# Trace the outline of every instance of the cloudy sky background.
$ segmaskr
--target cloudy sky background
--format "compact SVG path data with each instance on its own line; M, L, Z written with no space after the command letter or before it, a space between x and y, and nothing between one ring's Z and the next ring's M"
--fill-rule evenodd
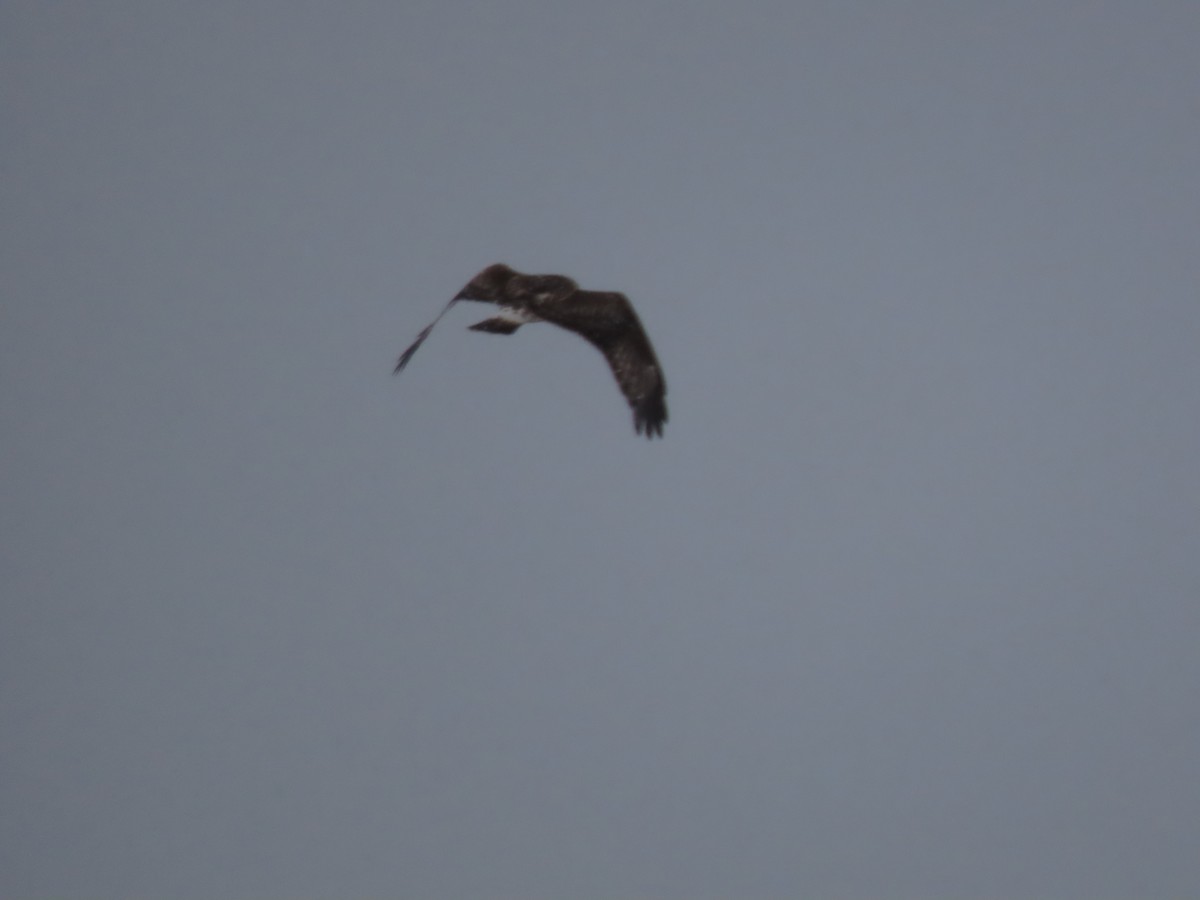
M7 896L819 897L1149 897L1200 893L1200 416L1200 6L1186 2L424 2L166 4L131 0L85 4L5 3L0 10L0 894ZM487 309L461 304L398 379L389 375L397 353L473 273L495 260L630 294L667 372L671 418L662 442L640 440L600 356L576 338L541 325L507 338L465 332Z

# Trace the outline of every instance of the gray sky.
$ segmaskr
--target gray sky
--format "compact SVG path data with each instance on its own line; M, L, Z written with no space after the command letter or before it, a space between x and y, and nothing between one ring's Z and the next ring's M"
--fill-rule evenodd
M1200 895L1200 416L1200 6L1190 2L455 3L5 3L0 11L4 239L0 244L0 895L8 897L1155 897ZM400 379L389 375L397 353L478 268L499 260L631 295L665 365L671 415L663 442L641 441L599 355L573 336L539 325L506 339L464 331L487 311L465 303L450 314Z

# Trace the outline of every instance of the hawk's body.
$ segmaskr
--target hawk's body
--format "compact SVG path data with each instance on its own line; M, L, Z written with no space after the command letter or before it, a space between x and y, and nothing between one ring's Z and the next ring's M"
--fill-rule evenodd
M480 272L458 293L400 357L395 372L401 371L447 310L460 300L494 303L501 308L500 315L472 325L472 330L501 334L512 334L523 324L544 321L577 333L598 349L605 357L634 414L635 430L649 437L661 436L663 424L667 419L665 380L650 342L630 302L622 293L581 290L572 279L559 275L528 275L520 273L503 264L495 264Z

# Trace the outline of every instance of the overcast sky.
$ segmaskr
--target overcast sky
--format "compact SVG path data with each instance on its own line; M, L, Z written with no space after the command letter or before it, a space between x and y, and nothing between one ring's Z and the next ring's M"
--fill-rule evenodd
M1200 896L1200 8L1195 2L548 2L9 2L0 9L0 895L7 897L759 898ZM671 417L663 441L641 439L601 357L575 336L538 324L508 338L465 331L487 308L458 305L398 379L395 356L474 272L495 261L630 295L665 368Z

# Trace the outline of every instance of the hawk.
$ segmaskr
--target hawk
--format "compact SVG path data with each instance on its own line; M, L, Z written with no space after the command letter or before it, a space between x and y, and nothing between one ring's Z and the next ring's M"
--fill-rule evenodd
M655 352L629 300L622 293L581 290L574 280L558 274L522 274L503 264L494 264L481 271L454 297L401 355L393 373L401 372L441 318L457 301L464 300L497 304L500 314L470 326L470 330L503 335L513 334L523 324L545 321L580 335L603 354L632 410L636 433L660 437L668 417L665 401L666 385Z

